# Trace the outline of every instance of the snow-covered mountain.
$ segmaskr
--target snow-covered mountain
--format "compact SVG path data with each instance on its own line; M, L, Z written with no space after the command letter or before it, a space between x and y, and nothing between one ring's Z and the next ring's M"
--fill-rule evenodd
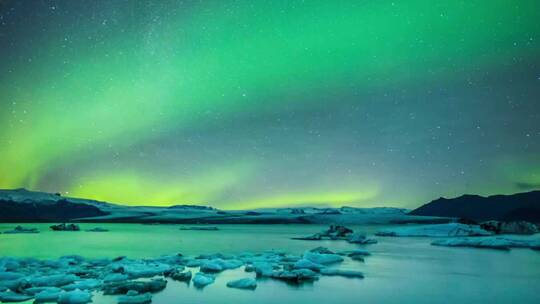
M439 220L427 217L413 217L407 215L408 210L397 208L356 208L352 207L326 208L305 207L297 208L267 208L251 210L221 210L206 206L194 205L177 205L169 207L139 206L126 206L111 203L85 199L65 197L59 194L31 191L23 189L0 190L0 221L9 222L38 221L54 222L63 221L109 222L162 223L231 223L244 224L248 223L257 224L297 223L310 224L318 223L322 224L337 223L341 224L390 223L437 221Z

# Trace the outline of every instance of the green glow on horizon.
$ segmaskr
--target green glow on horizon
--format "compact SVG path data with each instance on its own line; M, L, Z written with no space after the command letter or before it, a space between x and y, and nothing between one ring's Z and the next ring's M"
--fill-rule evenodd
M129 205L147 205L166 206L183 203L206 203L217 199L216 195L225 190L232 185L244 181L253 170L253 166L240 165L235 167L214 169L210 169L202 176L193 176L188 180L179 179L171 180L150 179L137 172L118 172L99 174L85 178L67 192L71 196L113 202L119 202Z
M262 208L270 206L275 207L302 206L326 206L339 207L351 205L356 205L360 204L365 207L364 202L374 199L377 196L378 192L375 188L363 191L355 190L357 191L339 192L322 192L318 190L306 193L288 193L284 195L265 197L261 199L252 199L245 202L231 203L232 208L239 209L243 209Z

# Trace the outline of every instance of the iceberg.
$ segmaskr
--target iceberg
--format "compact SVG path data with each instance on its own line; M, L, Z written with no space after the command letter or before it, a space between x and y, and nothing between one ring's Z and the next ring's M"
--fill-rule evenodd
M303 258L315 263L318 264L326 265L335 263L339 263L343 262L343 258L340 256L336 254L322 254L308 251L304 254Z
M85 304L91 302L92 302L92 294L86 291L76 290L73 291L63 292L59 294L57 301L58 304Z
M6 303L4 302L20 302L27 301L33 298L32 296L16 293L9 291L5 292L0 292L0 302Z
M336 269L332 269L326 268L328 269L322 269L320 273L323 275L330 276L340 276L350 278L364 278L364 277L363 273L359 271L345 270Z
M231 281L226 284L226 286L230 288L245 289L249 289L253 290L257 288L257 283L254 279L250 278L245 278L237 280Z
M35 233L39 233L39 230L36 228L26 228L19 225L12 230L4 231L4 234L18 234L31 233L31 234Z
M198 288L202 288L208 285L213 283L215 281L215 277L211 275L199 272L194 276L193 280L194 286Z
M61 289L57 288L49 288L41 291L36 294L35 293L34 303L40 303L57 302L58 299L60 295L63 291ZM29 290L25 290L26 293Z
M118 297L118 304L147 304L152 302L152 295L149 293L139 294L138 292L131 290L125 295Z
M162 290L166 288L167 282L166 280L160 278L147 281L136 281L114 282L103 286L103 293L106 295L123 294L127 294L131 290L135 291L139 293L148 293L146 292L154 293Z
M483 237L481 238L457 238L437 240L431 243L431 244L435 246L458 247L488 248L494 249L505 250L509 250L512 248L529 248L537 250L540 250L540 240L531 240L513 239L501 237Z
M494 233L487 231L476 225L470 225L458 223L449 223L447 224L419 225L395 227L394 228L382 230L376 233L376 235L381 236L408 237L450 237L473 236L488 236Z

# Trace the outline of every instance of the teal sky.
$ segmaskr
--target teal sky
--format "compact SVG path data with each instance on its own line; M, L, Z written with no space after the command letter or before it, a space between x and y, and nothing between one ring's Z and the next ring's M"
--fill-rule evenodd
M185 203L211 205L222 208L239 208L305 205L414 207L436 197L473 193L486 194L518 192L540 188L540 2L532 1L268 1L7 1L0 1L0 188L20 187L129 204L166 205Z

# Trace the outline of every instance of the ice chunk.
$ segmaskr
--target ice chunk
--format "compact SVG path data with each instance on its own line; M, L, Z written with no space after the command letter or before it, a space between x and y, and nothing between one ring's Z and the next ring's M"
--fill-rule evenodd
M458 247L492 248L491 249L509 250L511 248L523 248L540 249L540 240L530 240L514 239L499 237L483 237L479 238L457 238L436 240L430 244L437 246Z
M41 286L46 286L59 287L65 285L70 284L80 279L78 276L71 274L56 274L54 275L49 275L34 277L30 279L30 283L34 286L40 287Z
M9 291L5 292L0 292L0 302L21 302L29 300L33 298L32 296L25 295L16 293Z
M256 289L257 285L257 283L254 279L250 278L244 278L242 279L231 281L227 283L227 287L231 288L244 289L252 289L252 290Z
M369 238L364 234L360 233L352 233L347 239L348 242L351 243L363 245L372 244L376 244L377 242L377 240Z
M0 281L7 280L15 280L23 277L24 275L19 273L13 272L7 272L4 271L0 272Z
M49 287L35 294L35 299L34 303L42 303L57 302L58 299L60 295L63 291L59 288L51 287Z
M129 276L119 273L112 273L107 275L106 275L103 280L105 282L112 282L125 281L129 279Z
M115 282L107 284L103 287L103 292L105 295L124 294L131 290L136 291L140 293L145 293L150 292L152 293L160 291L166 288L167 281L163 279L155 279L148 281L133 281Z
M31 234L35 233L39 233L39 230L36 228L28 228L17 225L13 230L9 230L4 232L6 234L18 234L31 233Z
M341 276L351 278L364 278L364 277L363 273L358 271L346 270L335 269L325 268L327 269L322 269L320 273L323 275L330 276Z
M152 302L152 295L149 293L140 294L134 290L130 291L125 295L119 297L118 300L118 304L147 304Z
M205 262L200 266L200 270L207 273L212 272L221 272L223 269L223 267L219 260L211 260Z
M318 264L326 265L335 263L339 263L343 261L342 257L336 254L321 254L313 252L307 251L309 252L304 253L304 259L306 259Z
M124 273L128 275L132 278L148 278L153 277L157 275L161 275L166 272L171 270L171 265L160 263L133 263L131 264L127 264L123 265Z
M83 280L63 286L62 289L66 290L67 291L78 289L83 290L93 290L98 288L101 287L102 283L100 280L94 279L85 279L87 280Z
M471 236L488 236L494 233L487 231L476 225L470 225L458 223L448 223L446 224L420 225L394 227L394 228L382 230L376 233L376 235L383 236L412 237L448 237Z
M296 269L309 269L315 271L319 271L323 268L326 267L320 264L316 263L315 263L310 260L306 259L300 259L300 260L296 262L293 266Z
M195 287L201 288L213 283L215 281L215 277L212 275L199 272L194 276L193 281Z
M59 294L57 302L59 304L85 304L91 302L92 302L92 295L90 292L78 290L74 290L74 291L63 292Z
M306 269L297 269L290 271L274 271L271 277L275 279L286 281L292 283L301 283L307 281L313 281L318 279L318 274L312 270Z

